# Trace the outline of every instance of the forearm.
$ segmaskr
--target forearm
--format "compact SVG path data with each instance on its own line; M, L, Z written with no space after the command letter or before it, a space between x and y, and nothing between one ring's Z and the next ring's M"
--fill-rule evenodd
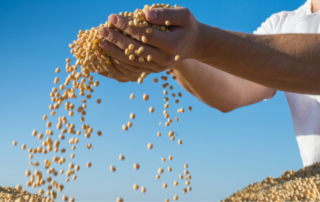
M260 85L243 79L232 75L210 66L195 60L188 59L176 64L173 68L173 73L177 78L177 80L182 87L208 105L223 112L228 112L239 107L255 103L270 97L274 94L275 90Z
M320 36L316 34L294 34L272 35L255 35L225 31L220 29L201 24L201 39L199 44L198 53L195 57L195 59L226 72L268 87L285 91L310 94L320 94L320 40Z

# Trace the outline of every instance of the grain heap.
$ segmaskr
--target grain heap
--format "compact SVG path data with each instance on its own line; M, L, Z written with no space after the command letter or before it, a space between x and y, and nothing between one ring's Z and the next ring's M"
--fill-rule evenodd
M280 201L320 201L320 161L310 166L306 166L298 171L289 170L284 172L279 178L274 178L270 176L262 181L261 183L257 182L249 185L242 190L237 192L223 200L222 202L227 201Z
M54 180L54 177L65 173L66 177L65 182L78 179L76 173L80 170L80 166L72 162L76 155L71 153L70 162L63 155L67 150L60 145L68 137L67 133L80 137L72 137L68 140L72 150L76 150L76 146L82 137L81 134L85 137L84 141L91 137L94 130L89 124L82 124L81 128L70 121L77 112L80 116L80 122L85 122L84 116L87 115L87 100L92 98L92 94L95 88L100 84L98 80L95 81L91 74L96 72L103 73L108 71L108 66L112 64L109 55L100 48L99 44L102 39L98 32L104 27L112 28L133 39L133 37L118 29L113 25L107 21L105 24L101 24L88 30L80 30L76 40L69 44L71 54L77 59L75 64L71 65L71 59L66 58L66 71L68 75L64 80L57 77L54 78L54 84L59 86L53 88L50 94L52 104L49 105L50 113L52 118L56 115L57 111L64 102L69 118L63 116L59 116L56 125L52 123L46 114L42 118L46 123L47 130L44 134L34 129L32 132L32 136L37 138L41 144L37 147L28 149L26 144L21 145L21 149L29 152L30 165L38 168L33 173L29 170L25 171L25 176L30 178L25 185L35 188L39 186L39 195L47 195L41 200L47 202L52 201L57 198L58 193L64 189L64 185L60 182ZM151 6L146 5L142 10L138 9L134 12L121 12L120 15L130 19L129 25L139 27L145 30L146 34L152 34L153 29L161 30L166 32L170 32L170 22L166 20L165 25L161 26L152 25L147 22L145 18L145 10L153 8L174 8L167 4L154 4ZM135 49L134 44L129 44L127 49L123 50L130 60L136 60L140 62L148 62L152 61L152 56L148 55L144 58L142 52L145 54L143 45ZM48 152L54 152L58 154L51 159L44 159L43 170L44 168L49 176L44 177L45 173L41 171L39 162L33 161L34 155L50 153ZM167 110L169 106L168 98L166 96L163 114L166 121L164 125L169 126L172 121ZM167 74L168 76L174 71L170 69L160 78L167 83L162 84L163 89L169 86ZM191 176L188 170L184 171L185 177L179 174L179 178L186 180L185 185L189 187ZM78 96L83 98L80 105L76 107L70 100L78 98ZM144 71L136 82L142 84L147 75ZM126 131L134 124L130 121L121 128ZM69 198L64 195L61 200L72 202L76 200L73 197ZM53 165L65 165L67 169L56 170ZM174 131L169 131L169 139L175 141ZM55 136L52 127L55 125L60 134ZM156 177L157 180L163 172L163 168L160 168ZM140 165L136 162L132 167L139 171ZM181 189L183 194L191 190L191 187ZM147 43L147 36L142 36L140 41ZM146 194L147 188L141 185L141 192ZM110 172L116 172L116 167L110 165ZM144 93L143 98L145 101L149 100L149 95ZM85 143L88 150L93 148L91 143ZM185 108L179 108L177 113L183 113ZM149 106L149 113L153 113L155 109ZM149 150L153 148L153 144L149 143L147 147ZM55 71L58 75L62 70L58 67ZM135 114L131 113L130 118L131 120L135 119ZM93 163L87 162L86 167L91 167ZM118 160L125 160L124 156L120 155ZM134 190L138 189L140 185L134 184ZM178 196L174 194L173 199L178 201ZM180 55L175 56L176 61L180 60ZM158 78L153 78L154 83L159 82ZM97 130L97 136L101 136L102 132ZM122 197L118 197L117 202L123 201ZM98 98L96 102L99 104L103 101ZM129 99L134 99L135 95L131 94ZM182 140L177 140L178 145L182 144ZM46 190L41 187L48 183ZM165 89L162 94L167 95L168 93ZM12 145L16 146L18 144L15 140ZM180 100L176 99L174 103L178 104ZM172 168L170 166L167 171L171 172ZM173 85L168 88L173 91ZM179 186L175 180L174 186ZM182 97L180 91L177 96ZM169 156L169 160L172 161L172 156ZM176 80L175 75L171 79ZM109 73L108 77L113 77ZM175 97L174 92L171 96ZM178 121L177 116L174 120ZM158 132L159 137L162 135ZM47 138L43 137L47 134ZM186 163L185 169L188 167ZM188 111L191 111L191 106ZM164 201L169 201L169 198ZM79 91L77 96L77 89ZM65 82L59 85L63 81Z
M1 187L0 185L0 202L14 201L15 202L27 202L31 201L36 202L45 202L46 200L44 197L36 194L32 194L24 190L23 191L21 186L17 186L16 189L13 187Z

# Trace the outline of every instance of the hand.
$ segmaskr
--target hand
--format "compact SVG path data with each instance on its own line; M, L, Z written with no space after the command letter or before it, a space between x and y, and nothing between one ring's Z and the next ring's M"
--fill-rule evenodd
M116 59L111 57L110 60L111 60L111 64L106 67L103 67L103 71L100 71L99 68L98 69L94 63L89 64L94 68L97 73L101 75L106 77L113 78L118 81L121 82L126 82L130 81L133 82L137 81L141 74L141 72L133 71L130 70L119 65L119 61Z
M130 81L133 82L137 81L141 74L141 72L136 71L132 71L121 66L119 64L118 60L111 57L110 58L110 64L106 66L103 66L102 69L100 69L92 62L91 62L87 65L91 68L92 68L99 74L106 77L113 78L118 81L121 82L126 82ZM102 59L100 55L96 51L95 54L96 55L98 60L100 60Z
M190 11L186 8L178 7L179 8L165 9L151 9L145 11L147 21L156 25L165 25L165 21L169 20L171 24L169 33L149 27L145 27L142 28L128 25L129 19L118 15L113 15L109 16L109 22L138 40L134 40L113 29L104 27L100 33L101 36L107 40L101 41L100 45L104 51L110 55L116 60L118 65L133 72L144 72L148 73L165 71L176 63L175 56L179 55L182 60L186 58L193 58L198 51L199 47L198 43L200 30L200 24L194 17ZM129 60L128 55L124 55L124 51L130 44L134 44L135 48L144 47L144 51L138 56L144 58L144 62L139 62L137 57L133 60ZM146 36L147 40L147 43L142 43L141 40L142 36ZM152 62L147 62L147 55L152 55ZM148 34L146 32L147 28L152 28L152 33Z

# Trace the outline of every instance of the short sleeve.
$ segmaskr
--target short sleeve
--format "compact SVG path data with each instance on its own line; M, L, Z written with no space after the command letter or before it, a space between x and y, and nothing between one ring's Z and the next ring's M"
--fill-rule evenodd
M261 25L257 30L252 33L258 35L263 35L274 34L275 30L275 27L279 24L280 18L282 12L271 15L265 22L264 21Z

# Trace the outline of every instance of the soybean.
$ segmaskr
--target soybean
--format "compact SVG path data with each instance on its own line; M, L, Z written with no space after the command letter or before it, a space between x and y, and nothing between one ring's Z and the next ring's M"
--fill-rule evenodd
M149 110L150 113L153 113L154 112L154 108L152 107L150 107Z
M133 187L134 190L138 190L139 188L140 187L136 184L134 184Z
M147 28L146 30L146 34L147 32L148 34L152 33L152 29L151 28Z
M135 97L134 93L133 95L132 93L130 96L130 99L134 99Z
M110 165L110 171L115 172L116 170L116 168L114 166Z
M125 132L126 131L128 130L128 126L124 124L123 124L122 128Z
M143 43L147 43L147 39L144 35L143 37L142 35L141 40Z
M140 165L136 163L134 163L133 168L137 170L140 168Z
M134 45L132 44L131 43L128 47L128 48L131 52L134 48Z
M145 95L144 93L143 98L145 101L149 100L149 97L146 93Z
M148 147L149 150L153 148L153 144L151 142L150 144L149 142Z
M179 61L180 60L180 56L178 55L175 56L175 61Z

